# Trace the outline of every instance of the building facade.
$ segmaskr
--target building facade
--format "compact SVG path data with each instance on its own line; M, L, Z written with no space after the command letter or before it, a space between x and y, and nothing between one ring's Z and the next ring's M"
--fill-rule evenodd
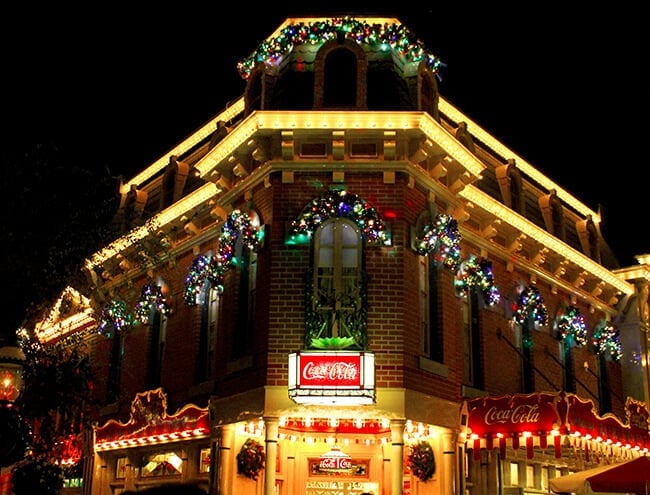
M436 78L441 63L397 18L289 19L238 66L246 86L243 96L122 186L117 222L123 234L86 260L88 288L66 288L52 313L34 329L43 343L65 340L72 333L84 335L97 377L95 391L100 407L84 439L82 487L64 489L88 495L113 494L166 482L197 482L212 494L467 494L482 495L510 492L549 493L548 478L640 455L648 450L647 298L648 260L640 255L638 267L620 268L600 231L601 216L497 140L442 97Z

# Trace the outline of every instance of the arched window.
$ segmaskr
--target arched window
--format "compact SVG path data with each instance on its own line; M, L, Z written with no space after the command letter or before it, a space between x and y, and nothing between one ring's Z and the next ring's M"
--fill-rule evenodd
M353 221L343 218L335 218L326 221L316 230L314 240L314 285L313 310L319 320L324 322L324 333L319 337L353 337L353 324L361 305L362 277L362 239L360 230Z
M367 58L363 50L356 42L346 39L336 39L324 43L317 53L314 63L314 108L349 108L366 109L367 101L366 87L367 81Z
M418 283L421 351L423 356L439 363L443 363L443 338L442 327L439 321L440 310L439 312L440 293L438 289L439 281L438 264L433 255L418 256ZM426 225L431 223L431 216L428 212L424 212L419 217L415 227L416 235L421 235Z

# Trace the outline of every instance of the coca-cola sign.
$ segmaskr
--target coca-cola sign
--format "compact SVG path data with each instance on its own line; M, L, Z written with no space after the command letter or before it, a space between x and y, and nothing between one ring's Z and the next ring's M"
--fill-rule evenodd
M524 432L522 431L536 432L543 431L548 432L559 426L560 420L555 403L557 396L553 394L535 394L526 396L486 397L472 400L469 404L469 419L468 424L472 433L483 434Z
M331 386L342 387L361 387L361 359L359 353L352 355L339 355L333 356L326 354L301 354L299 367L300 371L300 382L302 386L321 387L327 387Z
M365 404L374 403L375 396L374 369L374 354L369 352L341 351L304 351L295 353L289 355L289 369L288 382L289 396L295 401L300 403L343 404Z

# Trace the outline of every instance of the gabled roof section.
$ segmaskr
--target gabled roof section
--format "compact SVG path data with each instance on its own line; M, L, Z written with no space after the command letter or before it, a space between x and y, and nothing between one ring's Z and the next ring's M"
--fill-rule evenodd
M91 306L90 300L72 287L68 286L63 291L50 312L43 321L35 325L35 332L38 339L41 343L59 339L76 332L87 328L95 324L96 322L93 316L94 311Z

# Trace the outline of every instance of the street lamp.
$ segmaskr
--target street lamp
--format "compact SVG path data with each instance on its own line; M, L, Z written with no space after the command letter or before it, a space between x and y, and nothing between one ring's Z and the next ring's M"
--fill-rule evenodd
M25 357L21 349L14 345L6 345L0 348L0 469L10 466L23 457L26 446L26 432L18 408L14 404L23 389L23 378L22 374Z
M22 374L25 357L23 352L18 346L8 345L0 348L0 405L7 408L11 407L22 391L23 385L23 379Z

